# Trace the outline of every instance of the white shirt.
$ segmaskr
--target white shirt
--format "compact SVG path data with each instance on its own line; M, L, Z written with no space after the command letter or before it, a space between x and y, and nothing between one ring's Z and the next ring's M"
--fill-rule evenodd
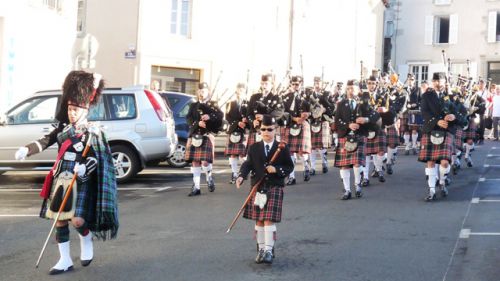
M493 96L492 103L493 103L492 110L492 117L500 117L500 95L496 94Z
M267 158L268 155L266 153L266 145L270 146L269 147L269 152L270 152L273 146L274 142L274 140L268 143L264 141L263 140L264 146L264 154L265 152Z

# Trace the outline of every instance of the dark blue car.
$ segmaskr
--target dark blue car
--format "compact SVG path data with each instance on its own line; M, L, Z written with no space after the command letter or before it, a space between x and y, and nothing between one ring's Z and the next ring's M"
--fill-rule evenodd
M178 137L178 144L177 148L171 157L166 160L171 166L180 168L188 165L184 159L186 148L186 142L188 137L189 127L186 121L186 116L188 112L190 104L195 101L193 95L183 93L173 92L160 92L160 94L165 101L170 107L173 112L174 119L175 123L175 130Z

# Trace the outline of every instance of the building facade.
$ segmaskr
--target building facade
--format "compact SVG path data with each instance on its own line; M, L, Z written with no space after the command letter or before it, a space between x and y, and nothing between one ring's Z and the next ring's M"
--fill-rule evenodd
M390 6L385 13L384 48L384 59L386 63L390 60L404 81L407 73L416 74L418 81L431 80L433 72L449 70L445 63L449 59L451 64L450 68L452 76L456 79L458 75L467 75L477 80L478 77L491 78L493 83L500 83L500 0L394 0L389 2Z
M94 34L99 43L99 50L95 58L95 70L106 77L109 86L125 86L133 84L149 85L154 81L160 82L160 90L167 90L194 93L198 81L207 81L212 87L219 81L215 94L222 100L233 94L235 85L248 79L251 90L257 90L261 73L274 72L277 82L281 81L290 66L292 74L304 75L307 83L312 85L312 77L323 74L326 80L344 81L349 78L358 78L360 74L360 61L364 62L366 74L373 67L380 68L382 64L383 17L384 5L381 0L356 0L352 1L334 0L215 0L211 1L193 0L109 0L105 1L91 0L79 0L84 11L78 14L82 35L86 33ZM109 14L113 17L103 21Z

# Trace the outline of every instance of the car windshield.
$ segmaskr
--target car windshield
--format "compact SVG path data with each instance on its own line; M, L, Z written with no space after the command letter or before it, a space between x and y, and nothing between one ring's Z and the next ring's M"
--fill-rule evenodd
M59 98L52 96L47 97L39 97L30 99L16 107L7 113L7 124L21 124L36 123L53 122L55 118L55 111L58 99Z

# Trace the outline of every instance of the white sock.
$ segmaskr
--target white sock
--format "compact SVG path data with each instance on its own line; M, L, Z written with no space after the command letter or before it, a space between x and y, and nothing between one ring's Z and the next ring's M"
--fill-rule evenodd
M93 247L92 236L92 232L91 233L90 230L86 236L82 236L82 235L78 233L78 235L80 239L80 243L81 251L80 260L85 260L85 261L94 259L93 258Z
M60 258L56 265L53 268L61 270L66 269L73 265L73 264L70 253L70 241L66 241L68 242L58 243L58 247L60 255Z
M417 148L417 143L418 135L418 131L417 133L413 133L412 136L412 146L413 148Z
M440 165L439 166L439 182L442 186L443 185L445 184L445 180L447 176L448 171L448 167L446 167L446 168Z
M389 164L393 164L394 155L396 154L397 150L398 149L388 147L387 157L388 157L387 163Z
M193 181L195 188L196 189L200 189L200 181L201 171L201 167L191 167L191 171L193 175Z
M259 248L259 250L264 249L265 245L265 238L264 227L255 225L256 236L256 240Z
M410 135L408 134L404 134L403 137L404 139L405 149L408 150L410 149Z
M238 175L238 158L234 157L235 158L230 158L231 169L234 176Z
M206 178L207 182L208 181L210 176L211 176L212 170L212 164L207 165L209 166L202 166L202 170L204 171Z
M380 172L381 170L382 172L383 160L384 156L382 155L383 156L378 155L374 155L374 164L376 171Z
M274 246L275 242L275 234L277 230L276 225L272 224L274 225L264 226L265 238L265 250L268 251L272 250Z
M465 147L466 151L465 156L466 159L470 158L470 152L472 148L472 145L471 145L467 143L466 142Z
M356 187L360 187L359 186L361 182L361 169L363 168L359 167L355 167L354 165L353 169L354 173L355 183Z
M302 156L304 168L304 172L306 170L310 170L309 155L310 154L303 154Z
M297 159L295 155L295 153L291 155L292 160L294 164L294 167L292 171L289 175L289 178L295 178L295 169L297 161Z
M452 156L451 162L452 164L456 164L457 160L457 156L458 155L454 154Z
M316 163L316 152L318 151L314 150L313 150L310 155L311 167L313 169L315 169Z
M340 176L343 182L344 188L344 190L349 192L350 190L350 169L340 169Z
M429 188L435 188L436 180L436 172L435 168L426 168L426 173L428 176L428 184Z
M365 166L363 168L363 177L368 180L369 178L369 172L370 168L371 156L369 155L365 157Z
M439 166L441 165L435 165L434 168L435 174L434 172L435 178L435 180L439 180Z
M328 164L327 160L327 156L326 154L327 150L325 149L321 149L320 151L322 159L322 163L324 164Z

